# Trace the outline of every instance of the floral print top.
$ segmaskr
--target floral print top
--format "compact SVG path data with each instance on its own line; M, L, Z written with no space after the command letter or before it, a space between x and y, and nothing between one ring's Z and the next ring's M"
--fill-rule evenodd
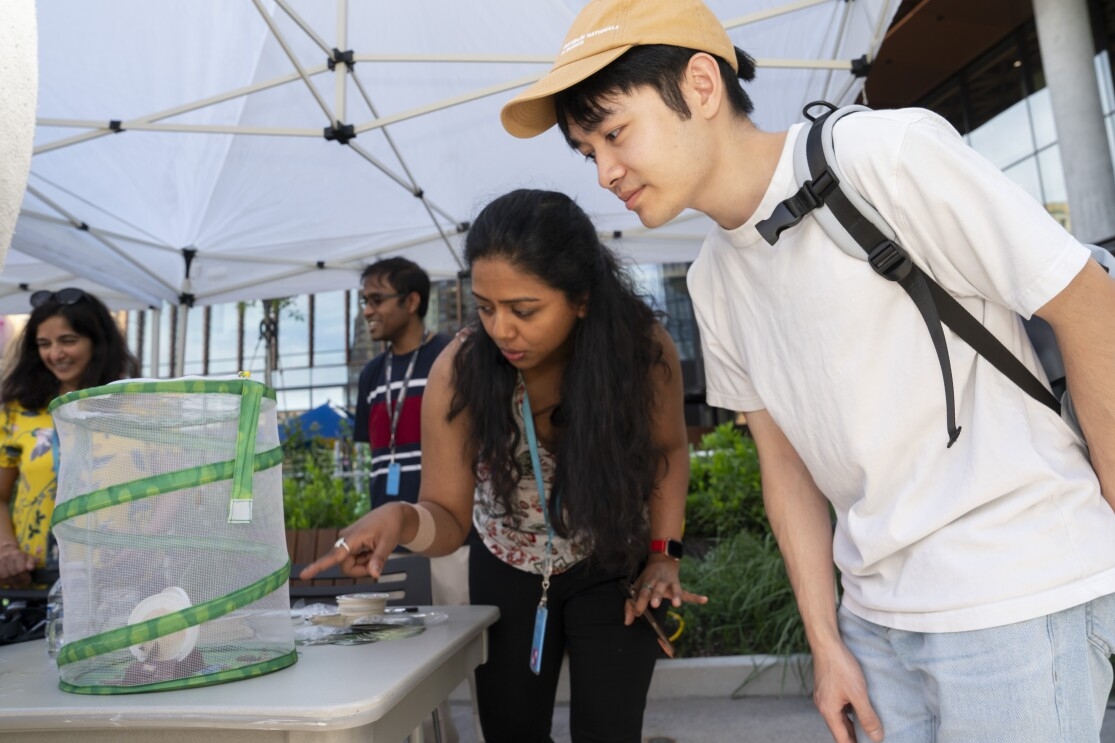
M515 420L522 435L515 455L524 474L517 487L517 514L520 520L517 527L511 516L497 516L500 510L492 492L490 480L483 469L475 491L473 521L478 533L485 545L494 556L511 566L525 571L541 574L547 542L547 529L536 484L523 422L522 406L525 393L525 385L520 377L514 392L512 402ZM561 573L589 555L590 547L555 534L553 538L553 574ZM539 455L547 501L553 497L552 487L555 467L554 456L539 445Z
M0 468L18 468L19 472L14 489L12 519L15 535L21 550L35 557L37 565L41 567L46 563L50 523L54 508L57 483L54 468L53 433L54 429L51 415L45 410L27 410L16 401L4 403L0 412Z

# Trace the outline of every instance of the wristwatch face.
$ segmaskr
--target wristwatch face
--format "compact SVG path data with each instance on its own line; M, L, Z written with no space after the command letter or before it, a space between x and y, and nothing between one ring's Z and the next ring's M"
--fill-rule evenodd
M666 540L651 540L651 552L665 554L675 559L681 559L684 552L684 546L682 542L672 539Z

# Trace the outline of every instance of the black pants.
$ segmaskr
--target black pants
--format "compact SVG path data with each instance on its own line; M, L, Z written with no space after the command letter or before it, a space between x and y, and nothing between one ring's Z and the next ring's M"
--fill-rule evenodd
M489 660L476 669L477 703L485 743L551 743L550 733L559 674L564 655L568 652L571 690L570 727L573 743L640 743L646 697L659 649L654 633L646 622L638 621L630 626L623 625L624 595L619 588L621 577L579 565L551 579L548 601L549 610L540 676L531 672L529 662L536 611L541 595L541 576L511 567L492 555L478 538L471 540L469 583L471 604L498 606L501 618L489 629Z

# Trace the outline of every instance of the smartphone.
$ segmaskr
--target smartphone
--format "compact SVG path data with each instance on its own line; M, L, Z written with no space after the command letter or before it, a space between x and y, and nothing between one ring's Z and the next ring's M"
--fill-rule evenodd
M675 654L674 648L668 637L662 629L656 620L649 605L643 613L642 618L646 620L654 631L657 637L658 643L668 658L673 658ZM637 593L632 585L624 583L621 585L624 589L629 599L633 602L637 600Z

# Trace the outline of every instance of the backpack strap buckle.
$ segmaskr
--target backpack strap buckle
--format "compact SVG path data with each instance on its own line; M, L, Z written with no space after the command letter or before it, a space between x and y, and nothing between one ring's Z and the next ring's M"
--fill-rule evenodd
M891 240L887 239L875 246L868 254L868 261L876 273L891 281L901 282L908 277L913 269L913 264L905 250Z
M756 229L768 244L774 245L783 231L798 224L809 212L823 205L827 196L839 185L837 180L827 168L817 178L805 181L795 194L779 203L768 218L757 223Z

